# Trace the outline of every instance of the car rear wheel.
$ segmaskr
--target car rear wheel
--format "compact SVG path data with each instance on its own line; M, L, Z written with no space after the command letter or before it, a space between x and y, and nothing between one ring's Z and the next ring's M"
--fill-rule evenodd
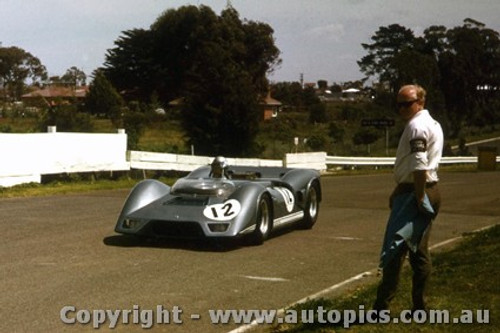
M304 217L301 223L301 227L305 229L311 229L315 223L317 219L319 211L319 192L317 184L313 183L308 190L306 200L306 204L304 210Z
M269 237L272 229L272 218L270 202L268 195L263 195L260 199L258 205L256 224L255 231L251 235L251 243L255 245L259 245L263 244L265 240Z

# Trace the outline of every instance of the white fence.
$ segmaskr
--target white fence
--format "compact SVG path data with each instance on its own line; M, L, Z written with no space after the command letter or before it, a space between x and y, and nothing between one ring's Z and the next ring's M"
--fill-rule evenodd
M126 133L108 134L68 133L55 133L11 134L0 133L0 185L5 187L28 182L40 182L42 174L72 173L77 172L108 171L130 170L130 166L127 160L127 137Z
M136 151L130 151L130 166L132 169L153 170L166 170L191 171L201 166L210 164L214 157L204 156L196 156ZM238 166L256 166L280 167L284 166L294 168L310 168L320 170L327 170L326 159L326 153L322 152L314 152L310 153L286 154L285 160L276 160L249 158L227 158L228 164Z
M0 186L6 187L24 183L41 181L41 175L50 174L80 172L111 171L121 171L133 169L148 170L166 170L191 171L200 166L210 164L213 158L208 156L197 156L137 151L131 151L127 161L127 135L121 131L116 134L64 133L57 133L11 134L0 133ZM233 165L270 166L282 166L294 168L310 168L323 171L333 167L346 166L392 166L396 159L392 157L353 157L329 156L324 152L286 154L283 160L273 160L246 158L228 158L228 164ZM478 163L478 156L468 157L443 157L441 164L461 164ZM500 157L496 155L496 163L500 162Z
M395 162L395 157L355 157L329 156L324 152L312 152L310 153L298 153L286 154L283 160L273 160L241 158L228 158L228 164L233 165L262 166L283 166L293 168L309 168L324 171L330 167L341 166L393 166ZM130 166L132 169L151 170L166 170L191 171L201 166L210 164L213 158L208 156L196 156L172 154L137 151L130 151ZM469 156L465 157L443 157L440 164L469 164L478 162L478 157L474 156ZM500 162L500 157L497 157L497 162Z
M346 166L390 166L394 165L395 161L395 157L352 157L330 156L326 156L325 162L327 165ZM478 163L478 156L459 156L457 157L442 157L440 164L463 164ZM496 158L496 163L500 162L500 158L498 155Z
M166 170L187 171L191 171L201 166L210 164L214 157L202 156L181 155L175 154L136 151L130 151L130 166L132 169L151 170ZM228 164L233 165L262 166L282 166L284 161L278 160L252 159L248 158L227 158Z
M308 168L323 171L327 169L327 156L326 152L312 152L310 153L304 153L286 154L284 162L284 166L292 168Z

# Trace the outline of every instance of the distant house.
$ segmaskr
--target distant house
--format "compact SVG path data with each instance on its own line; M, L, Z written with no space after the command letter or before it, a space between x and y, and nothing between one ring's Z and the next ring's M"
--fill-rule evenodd
M349 88L349 89L342 90L342 96L344 100L347 100L352 101L357 100L363 97L362 93L360 89L353 88Z
M29 93L22 95L22 101L28 104L35 104L42 99L45 104L53 105L60 104L69 104L74 103L75 100L79 102L83 101L87 94L89 90L89 86L75 87L49 86L44 88L35 90Z
M276 118L278 114L281 110L282 104L281 102L271 97L271 95L269 91L268 94L261 100L259 104L262 110L263 110L263 114L264 120L268 120L274 118Z

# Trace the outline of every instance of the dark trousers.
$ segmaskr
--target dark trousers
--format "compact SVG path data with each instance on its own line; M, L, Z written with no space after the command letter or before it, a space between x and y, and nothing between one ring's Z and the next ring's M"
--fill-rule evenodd
M403 265L405 257L409 252L409 260L413 272L412 283L412 294L413 310L426 309L425 299L424 299L428 283L432 268L432 264L428 246L428 242L431 228L430 224L420 243L416 252L408 251L408 247L404 243L400 252L384 267L383 271L382 280L377 291L377 298L373 307L376 310L384 310L389 308L389 303L395 296L399 282L401 269ZM439 190L437 184L429 184L426 188L426 193L432 206L437 215L440 205L441 200ZM413 186L410 184L398 185L394 191L392 197L404 192L413 191Z

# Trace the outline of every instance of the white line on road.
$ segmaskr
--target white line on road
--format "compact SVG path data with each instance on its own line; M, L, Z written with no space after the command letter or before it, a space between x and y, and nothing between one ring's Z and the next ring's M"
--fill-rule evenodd
M428 248L431 250L433 250L440 247L457 241L462 239L464 237L462 236L464 235L449 239L433 245ZM493 224L493 225L486 226L482 228L472 231L471 234L472 234L486 230L487 230L495 226L497 224Z
M341 236L337 237L332 237L332 239L343 240L363 240L360 238L354 237L350 237Z
M249 279L265 281L276 282L283 282L288 281L290 280L282 278L276 277L268 277L250 276L241 276L248 279Z
M457 237L453 238L452 238L439 243L433 245L429 247L429 250L433 250L446 245L457 241L458 240L462 239L462 236Z
M364 272L332 286L316 293L306 297L289 305L284 308L278 310L277 313L278 316L283 314L286 308L292 307L296 305L304 303L312 299L314 299L350 283L358 280L373 274L370 272ZM249 324L241 326L227 333L242 333L252 329L260 323L255 320Z
M304 303L312 299L315 299L320 297L325 294L332 292L334 290L344 286L348 284L369 276L373 274L372 272L368 271L366 271L339 283L327 288L316 293L308 296L286 307L287 308L300 304Z

